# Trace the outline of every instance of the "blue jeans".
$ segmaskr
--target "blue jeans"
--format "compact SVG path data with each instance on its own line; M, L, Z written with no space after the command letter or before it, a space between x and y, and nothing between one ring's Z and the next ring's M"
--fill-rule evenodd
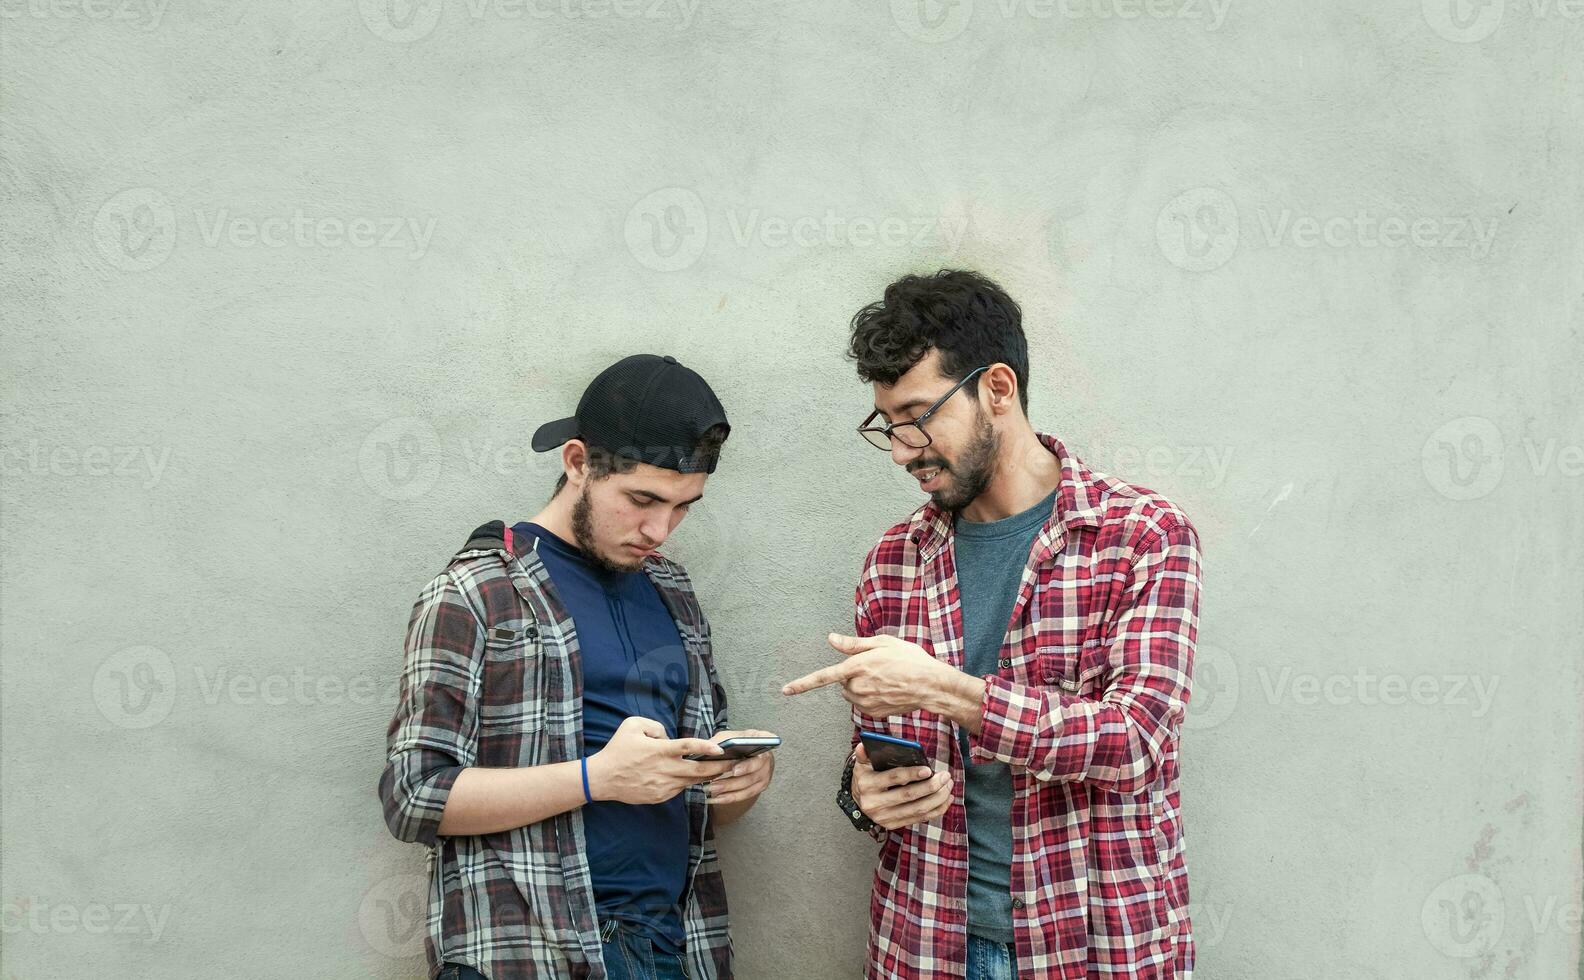
M968 948L966 980L1013 980L1012 951L1009 945L976 936L970 935L968 939Z
M645 933L620 920L613 919L601 924L600 936L603 944L603 956L608 980L687 980L688 976L684 956L661 953Z

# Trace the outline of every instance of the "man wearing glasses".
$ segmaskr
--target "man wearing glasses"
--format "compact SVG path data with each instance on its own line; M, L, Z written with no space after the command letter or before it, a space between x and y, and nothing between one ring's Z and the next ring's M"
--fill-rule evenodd
M882 842L871 902L868 978L1189 977L1194 961L1178 789L1178 732L1188 700L1199 600L1200 557L1197 533L1183 512L1157 493L1091 470L1054 436L1038 434L1027 419L1028 354L1018 305L990 280L970 272L944 271L932 276L905 276L853 318L850 349L861 379L873 383L874 409L859 432L915 477L930 499L871 549L856 591L855 637L829 637L845 660L786 685L788 695L839 682L858 728L921 743L932 766L875 771L861 745L848 757L837 801L854 824Z

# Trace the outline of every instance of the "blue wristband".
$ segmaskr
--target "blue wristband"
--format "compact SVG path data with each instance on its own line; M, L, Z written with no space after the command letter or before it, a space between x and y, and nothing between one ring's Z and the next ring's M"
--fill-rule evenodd
M589 803L593 802L590 791L588 775L588 761L586 756L581 759L581 766L582 784L586 802Z

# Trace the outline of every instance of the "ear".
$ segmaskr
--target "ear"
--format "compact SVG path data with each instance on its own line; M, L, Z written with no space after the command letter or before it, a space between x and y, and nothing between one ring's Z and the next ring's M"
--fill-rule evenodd
M992 414L1000 415L1006 414L1019 407L1017 376L1008 365L999 362L990 366L979 378L980 393Z
M587 477L588 455L586 444L576 438L566 442L562 448L563 469L569 485L580 486Z

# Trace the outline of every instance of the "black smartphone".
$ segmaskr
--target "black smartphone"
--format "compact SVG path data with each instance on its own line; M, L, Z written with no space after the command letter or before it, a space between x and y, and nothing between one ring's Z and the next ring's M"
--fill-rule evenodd
M724 739L719 744L724 751L722 755L691 754L683 757L690 761L731 761L745 759L781 746L781 739L777 736L741 736Z
M920 767L933 768L920 743L877 733L862 731L860 737L870 763L875 770L881 772L903 767Z

